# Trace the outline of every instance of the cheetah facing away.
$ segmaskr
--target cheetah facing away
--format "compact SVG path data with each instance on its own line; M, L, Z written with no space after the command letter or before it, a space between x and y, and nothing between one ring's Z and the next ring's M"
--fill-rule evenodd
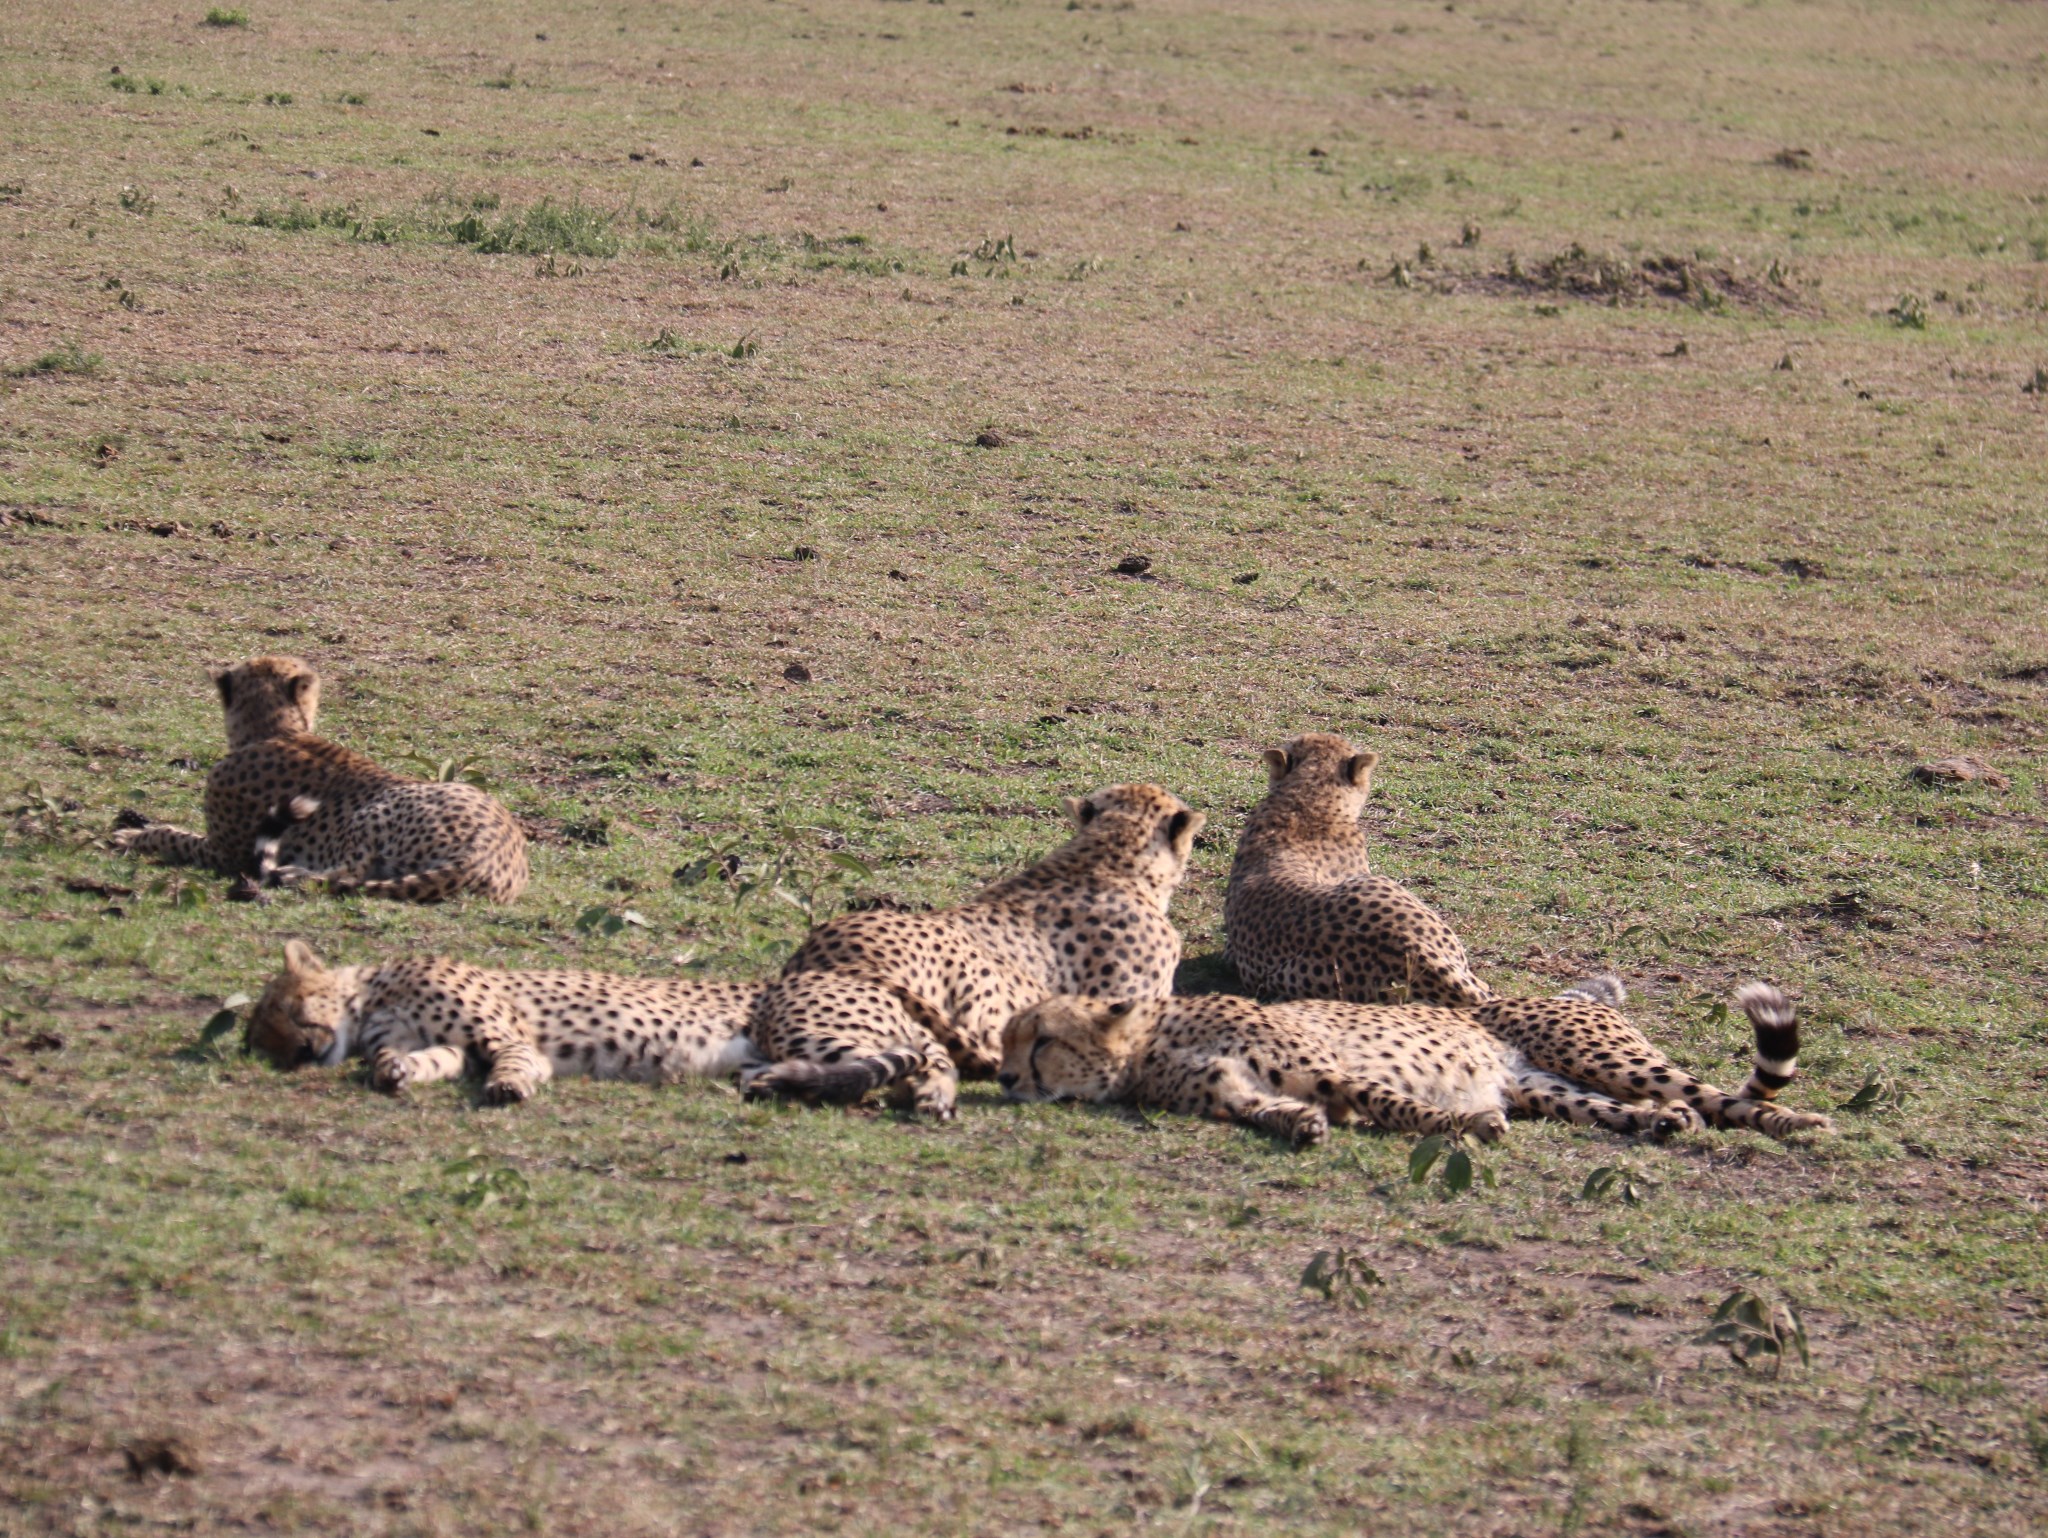
M114 847L169 863L203 865L228 874L258 874L259 842L265 850L264 873L282 880L321 880L333 890L413 901L436 901L470 890L502 902L516 898L528 882L525 836L504 806L473 784L420 781L385 769L362 755L313 735L321 688L316 672L298 658L262 657L215 676L226 718L229 752L207 776L205 835L158 823L116 831Z
M1756 1032L1756 1066L1740 1092L1732 1097L1675 1066L1611 1005L1621 997L1618 980L1603 976L1555 998L1498 1000L1476 1010L1315 1000L1269 1005L1225 994L1136 1002L1067 997L1049 999L1019 1014L1005 1030L1001 1085L1013 1099L1123 1102L1241 1122L1300 1143L1318 1142L1331 1124L1359 1123L1414 1134L1468 1134L1490 1143L1504 1134L1511 1111L1658 1137L1705 1125L1751 1128L1779 1138L1804 1130L1833 1130L1827 1117L1775 1107L1770 1100L1796 1073L1797 1019L1785 996L1764 983L1749 983L1735 995Z
M1307 734L1264 754L1270 782L1266 799L1249 815L1235 854L1225 902L1226 957L1246 984L1263 998L1414 1002L1461 1008L1483 1005L1494 993L1472 973L1462 941L1436 912L1392 879L1372 874L1359 817L1368 798L1377 754L1355 751L1341 736Z
M961 1074L990 1076L1000 1064L1002 1027L1017 1011L1059 992L1151 999L1169 995L1182 944L1167 911L1205 818L1156 785L1116 785L1065 803L1074 834L1042 860L953 909L927 913L871 911L843 915L813 930L763 997L750 1031L757 1048L773 1065L741 1076L747 1093L847 1101L887 1088L892 1103L950 1120Z
M507 1104L528 1100L549 1078L573 1076L660 1084L695 1076L724 1076L758 1063L745 1030L761 985L626 977L576 970L510 971L482 969L444 958L413 958L377 965L326 967L303 941L287 942L284 968L270 983L252 1011L247 1032L248 1047L282 1069L337 1065L352 1055L368 1059L373 1087L393 1094L410 1085L460 1077L472 1061L482 1067L486 1103Z

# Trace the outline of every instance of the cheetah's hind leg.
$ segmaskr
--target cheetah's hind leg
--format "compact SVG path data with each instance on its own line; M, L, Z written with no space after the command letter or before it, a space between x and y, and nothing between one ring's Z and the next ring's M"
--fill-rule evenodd
M1534 1116L1568 1121L1576 1125L1598 1125L1623 1134L1662 1138L1706 1125L1700 1115L1683 1102L1625 1102L1523 1062L1515 1066L1511 1092L1513 1108Z
M742 1068L739 1087L748 1099L787 1097L817 1103L854 1104L873 1091L888 1090L891 1104L945 1121L955 1118L958 1076L948 1056L935 1045L930 1049L914 1046L890 1046L870 1055L824 1064L807 1059L790 1059Z

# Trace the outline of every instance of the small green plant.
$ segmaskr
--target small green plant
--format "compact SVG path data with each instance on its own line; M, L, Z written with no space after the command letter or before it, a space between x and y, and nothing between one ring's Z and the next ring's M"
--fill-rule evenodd
M122 186L118 196L118 203L123 210L145 216L155 212L155 198L149 191L132 184Z
M1867 1069L1862 1085L1837 1109L1859 1113L1891 1113L1903 1110L1910 1093L1883 1069L1874 1066Z
M208 10L203 19L203 25L219 28L247 28L251 21L247 12L237 9L215 7Z
M351 106L362 106L367 105L368 99L366 94L358 91L344 91L338 95L336 99L339 104Z
M181 910L196 909L205 906L208 896L207 888L199 882L176 872L160 878L144 889L150 894L163 896L168 906Z
M1928 313L1926 303L1916 295L1910 293L1901 295L1896 304L1885 312L1897 327L1924 331L1927 324Z
M472 755L461 759L447 758L436 759L412 746L402 755L405 761L419 766L425 779L439 783L465 783L487 788L491 781L479 766L483 761L480 755Z
M1722 1300L1706 1329L1692 1339L1694 1345L1720 1345L1728 1351L1732 1359L1747 1369L1761 1356L1772 1359L1772 1377L1781 1375L1787 1353L1796 1352L1803 1366L1810 1366L1810 1352L1803 1320L1796 1306L1788 1300L1774 1306L1748 1289L1737 1289Z
M292 104L294 100L293 94L288 91L274 91L265 94L261 99L263 104L275 106L287 106Z
M1299 1285L1302 1289L1319 1293L1326 1301L1342 1307L1361 1308L1365 1306L1371 1289L1384 1285L1384 1280L1374 1268L1344 1248L1332 1250L1317 1250L1301 1275Z
M117 71L108 80L109 87L125 94L163 95L168 89L167 83L158 77L135 77Z
M1598 1168L1589 1174L1579 1195L1582 1201L1595 1201L1611 1195L1617 1196L1626 1206L1639 1206L1656 1189L1656 1185L1627 1166L1617 1165Z
M1471 1189L1475 1176L1490 1189L1496 1184L1492 1169L1476 1164L1465 1146L1462 1135L1434 1134L1422 1139L1411 1153L1409 1164L1409 1180L1412 1185L1423 1186L1441 1158L1442 1165L1440 1184L1446 1196L1458 1196Z
M460 1208L479 1210L499 1202L511 1208L523 1208L528 1204L530 1193L528 1182L521 1172L507 1164L492 1164L478 1150L472 1149L464 1156L444 1165L443 1173L455 1178L454 1203Z
M28 363L8 369L10 377L23 378L41 375L54 375L58 374L88 376L98 373L103 361L100 355L85 351L79 342L71 339L55 350L44 354Z
M575 922L576 929L583 934L609 938L622 932L628 927L649 928L648 919L633 909L614 910L604 905L593 905L585 909Z
M759 351L758 343L749 335L742 335L730 349L728 355L735 360L745 360L754 357Z
M236 993L223 1000L221 1005L205 1022L196 1041L178 1054L180 1058L190 1061L227 1061L232 1054L224 1041L242 1024L241 1011L254 1001L247 993Z

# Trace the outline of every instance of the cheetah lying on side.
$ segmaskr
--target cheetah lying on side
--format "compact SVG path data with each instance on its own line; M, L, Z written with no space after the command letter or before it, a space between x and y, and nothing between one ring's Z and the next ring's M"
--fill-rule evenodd
M1341 736L1307 734L1264 754L1270 781L1268 796L1249 816L1236 850L1225 902L1226 956L1246 984L1264 998L1334 998L1362 1003L1415 1002L1463 1008L1485 1004L1494 992L1473 974L1460 939L1436 912L1392 879L1372 874L1359 818L1367 800L1377 754L1354 751Z
M114 833L115 848L171 863L204 865L228 874L257 874L259 840L265 839L278 880L324 880L332 890L415 901L437 901L472 889L500 902L515 899L529 880L525 837L508 811L484 791L470 784L421 781L386 770L362 755L313 735L321 685L311 667L296 658L263 657L215 676L225 711L230 751L207 776L205 835L154 822ZM294 815L280 818L278 809L289 805Z
M306 944L293 939L285 947L285 968L269 984L249 1017L247 1046L281 1069L336 1065L353 1055L369 1060L373 1087L394 1094L407 1086L458 1077L473 1058L485 1072L484 1100L492 1105L522 1102L557 1075L666 1084L690 1076L723 1076L758 1063L745 1030L761 985L625 977L577 970L505 971L482 969L444 958L414 958L378 965L327 968Z
M1605 1000L1620 996L1618 980L1601 977L1558 998L1500 1000L1473 1011L1420 1005L1374 1006L1318 1000L1269 1005L1223 994L1115 1004L1075 997L1052 998L1019 1014L1005 1030L1001 1085L1013 1099L1124 1102L1242 1122L1300 1143L1318 1142L1330 1124L1360 1123L1419 1135L1466 1133L1488 1142L1503 1136L1511 1111L1659 1137L1704 1125L1751 1128L1781 1138L1803 1129L1833 1130L1826 1116L1786 1110L1769 1101L1796 1073L1797 1019L1785 996L1764 983L1749 983L1735 995L1756 1031L1756 1069L1732 1097L1675 1066Z
M893 1103L950 1120L960 1074L993 1075L1000 1061L1002 1027L1017 1011L1056 993L1084 992L1117 997L1164 998L1170 991L1182 944L1167 911L1205 818L1156 785L1115 785L1065 804L1075 834L1038 863L994 885L963 906L936 912L869 911L844 915L814 929L764 996L751 1028L754 1043L773 1065L741 1076L747 1092L846 1101L886 1087Z

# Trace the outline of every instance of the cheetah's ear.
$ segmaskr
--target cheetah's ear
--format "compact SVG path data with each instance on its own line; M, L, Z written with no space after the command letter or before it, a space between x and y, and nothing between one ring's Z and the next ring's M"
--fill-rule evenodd
M1070 796L1063 799L1063 806L1067 816L1076 828L1086 827L1098 814L1099 809L1084 799Z
M325 970L320 960L306 943L296 938L286 941L284 949L286 970L295 977L302 980L322 975Z
M1169 846L1178 848L1185 843L1190 844L1206 823L1206 816L1201 813L1183 808L1172 813L1166 821L1164 832Z
M210 670L210 676L218 691L224 708L232 706L233 684L232 670L226 669Z
M317 685L316 676L309 672L294 675L291 684L291 691L295 699L302 703Z
M1368 750L1357 754L1347 760L1344 766L1344 774L1350 783L1361 788L1368 787L1370 774L1379 761L1379 755L1375 752Z
M1275 784L1288 773L1293 766L1289 755L1283 749L1273 748L1264 751L1263 758L1269 777L1269 784Z

